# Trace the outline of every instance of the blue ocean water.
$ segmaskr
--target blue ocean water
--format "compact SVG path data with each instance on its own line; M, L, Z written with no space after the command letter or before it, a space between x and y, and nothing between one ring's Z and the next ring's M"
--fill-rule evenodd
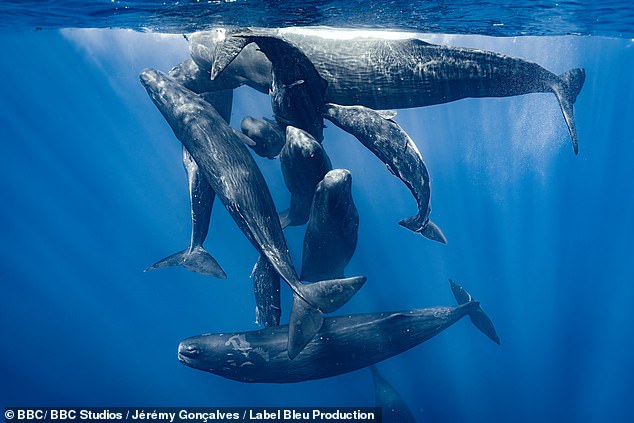
M526 0L505 27L523 27L523 36L513 30L496 35L466 24L459 28L459 10L438 2L439 14L451 17L448 27L405 26L424 32L420 37L430 42L486 49L531 60L558 74L575 67L585 67L588 77L574 107L581 152L575 157L554 95L538 94L498 99L468 99L442 105L399 111L396 119L419 146L431 173L433 216L450 242L439 246L395 224L416 210L407 189L352 137L329 124L323 142L335 166L350 169L360 221L359 246L346 273L367 275L368 283L337 315L455 304L446 279L459 280L482 304L502 337L502 346L493 345L466 318L437 337L379 365L421 422L597 422L629 420L634 389L634 270L634 165L634 82L631 77L634 58L629 2L607 2L615 13L599 30L588 26L593 19L582 17L547 37L542 30L557 12ZM371 374L364 369L338 377L290 385L241 384L183 366L176 358L178 341L195 334L256 329L250 272L257 254L222 207L215 205L207 247L230 275L224 282L174 268L143 274L145 266L186 246L190 228L186 182L180 159L180 145L138 81L138 72L147 66L167 70L189 56L182 36L105 27L142 28L143 12L120 15L80 10L84 2L46 2L53 23L36 24L43 14L28 15L12 2L4 2L7 10L0 33L1 222L0 253L0 406L251 406L371 406L374 402ZM241 87L234 101L232 124L236 128L244 115L271 116L269 97ZM276 161L258 159L280 210L287 206L288 195ZM305 2L340 18L349 26L355 26L355 14L330 2ZM291 228L287 235L294 261L300 263L302 228ZM254 4L213 2L214 14L237 17L234 7ZM281 9L275 18L289 24L333 24L330 20L304 22ZM405 17L411 12L405 3L383 2L381 10L401 10ZM365 15L359 26L384 26L390 22ZM535 31L521 17L534 11ZM267 2L267 13L273 20L278 2Z

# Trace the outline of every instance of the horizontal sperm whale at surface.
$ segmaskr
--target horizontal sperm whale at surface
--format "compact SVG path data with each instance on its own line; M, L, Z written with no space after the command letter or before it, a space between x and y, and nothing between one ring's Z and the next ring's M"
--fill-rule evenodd
M344 105L362 105L376 110L419 107L445 103L469 97L504 97L535 93L553 93L557 98L568 129L575 153L579 150L574 119L573 106L585 80L585 70L578 68L556 75L536 63L519 58L482 50L431 44L416 38L401 39L365 38L342 39L337 30L315 32L310 30L292 31L281 29L258 29L258 31L283 39L295 46L313 63L319 74L327 83L324 101ZM251 47L243 51L249 60L244 60L239 56L231 64L235 67L222 77L229 78L231 74L239 74L243 83L264 90L260 82L268 76L265 67L266 58L253 52ZM190 54L199 66L210 71L215 59L215 51L211 46L219 41L219 36L212 37L205 31L189 36ZM234 29L221 34L220 40L241 29Z
M499 338L490 320L475 300L461 287L451 281L451 288L459 305L455 307L437 307L407 311L352 315L326 318L319 332L294 359L290 360L286 351L288 331L288 326L277 326L249 332L210 334L191 337L181 342L178 349L179 360L185 365L231 379L244 382L290 383L333 376L359 369L374 364L403 352L437 335L465 316L469 316L476 327L498 345Z

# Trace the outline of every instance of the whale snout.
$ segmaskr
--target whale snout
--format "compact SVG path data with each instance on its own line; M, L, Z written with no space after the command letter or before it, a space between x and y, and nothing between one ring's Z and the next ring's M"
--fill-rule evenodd
M352 178L351 174L348 170L344 169L333 169L326 174L323 179L324 184L331 187L338 186L344 187L349 189L352 182Z
M139 77L141 82L146 88L151 87L156 85L159 79L159 75L157 70L146 68L140 72Z
M196 359L200 355L201 351L200 346L196 343L189 340L185 340L180 343L178 349L178 359L182 362L187 364L189 360Z

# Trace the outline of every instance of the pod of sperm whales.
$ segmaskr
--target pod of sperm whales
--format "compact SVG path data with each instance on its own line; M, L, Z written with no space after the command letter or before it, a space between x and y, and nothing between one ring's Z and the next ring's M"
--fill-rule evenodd
M214 191L236 223L258 252L263 255L291 288L294 294L285 350L289 360L295 357L320 329L324 320L323 314L335 311L348 301L361 287L365 281L364 277L330 280L307 284L301 283L293 266L273 201L263 176L244 144L251 141L245 140L246 136L228 126L212 106L194 93L159 71L147 69L140 73L140 79L150 97L169 124L175 134L192 156Z
M302 265L300 279L308 281L315 281L327 279L343 278L345 268L351 259L356 249L359 220L359 216L352 195L352 177L349 171L342 169L334 169L327 173L317 187L314 194L309 220L303 242Z
M416 421L411 411L398 392L388 381L375 366L370 366L375 392L375 405L381 408L382 412L382 423L415 423Z
M169 256L159 261L145 269L146 272L154 269L179 265L190 271L223 279L227 278L226 274L214 258L204 249L203 244L207 236L210 222L211 213L215 197L215 193L201 172L198 166L185 147L183 147L183 164L187 175L190 201L191 219L191 235L189 247L182 251ZM233 90L224 90L222 91L206 92L203 98L217 110L227 124L230 120L233 95Z
M292 125L308 132L320 143L323 139L323 118L321 113L325 99L325 92L327 83L319 74L309 59L304 55L302 51L285 40L262 33L239 33L227 38L217 44L210 74L212 80L222 74L239 55L248 44L255 43L271 63L271 86L270 91L272 110L276 120L283 126Z
M437 307L398 312L388 312L369 314L361 314L326 318L319 332L293 360L289 359L286 349L289 328L285 325L247 332L202 335L189 338L181 342L178 349L179 360L188 366L242 382L262 382L281 383L296 382L333 376L359 369L374 364L403 352L433 337L449 327L466 315L470 316L478 329L499 345L499 339L491 322L476 301L461 287L451 281L452 290L459 304L455 307Z
M570 70L559 76L530 61L482 50L430 44L418 39L399 39L363 38L345 39L337 38L337 31L315 33L286 31L281 29L256 30L285 40L302 51L314 65L320 76L328 82L324 101L344 105L362 105L374 109L393 109L417 107L440 104L471 97L503 97L534 93L554 93L559 103L572 141L574 152L578 153L578 143L574 120L573 105L584 83L585 71L580 68ZM267 78L265 59L251 47L241 51L232 63L233 68L224 73L223 78L230 79L236 74L245 83L263 91L267 86L261 82ZM210 71L216 60L214 45L229 35L242 29L227 31L193 33L189 38L190 52L193 59L202 68Z
M280 153L280 161L283 177L291 196L289 209L279 214L282 227L304 225L308 220L310 214L311 206L317 185L332 168L331 161L322 146L307 132L290 125L286 129L286 142Z
M400 126L391 119L394 114L387 112L378 112L363 106L340 106L332 104L326 104L324 112L324 116L342 129L352 134L367 148L386 164L389 170L396 176L403 181L415 198L418 206L418 214L400 221L399 224L410 230L421 234L427 238L446 244L446 239L439 227L429 220L431 188L430 183L430 177L421 154L416 145Z
M251 147L254 152L260 156L272 159L278 156L285 143L285 135L283 130L277 122L266 118L258 119L246 115L241 122L241 131L250 138L255 144Z

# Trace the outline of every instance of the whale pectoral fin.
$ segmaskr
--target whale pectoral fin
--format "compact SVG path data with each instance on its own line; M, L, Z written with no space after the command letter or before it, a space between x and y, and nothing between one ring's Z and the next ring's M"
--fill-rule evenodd
M295 358L313 338L318 331L320 330L324 320L322 312L318 309L312 306L295 293L293 299L293 304L289 320L289 336L287 349L288 351L288 356L291 360Z
M394 110L375 110L377 114L386 120L391 120L397 116L397 112Z
M456 300L460 305L465 304L473 303L473 309L468 312L470 318L472 322L480 331L497 344L500 345L500 339L491 320L488 316L482 309L479 302L475 301L471 295L461 286L449 279L451 289Z

